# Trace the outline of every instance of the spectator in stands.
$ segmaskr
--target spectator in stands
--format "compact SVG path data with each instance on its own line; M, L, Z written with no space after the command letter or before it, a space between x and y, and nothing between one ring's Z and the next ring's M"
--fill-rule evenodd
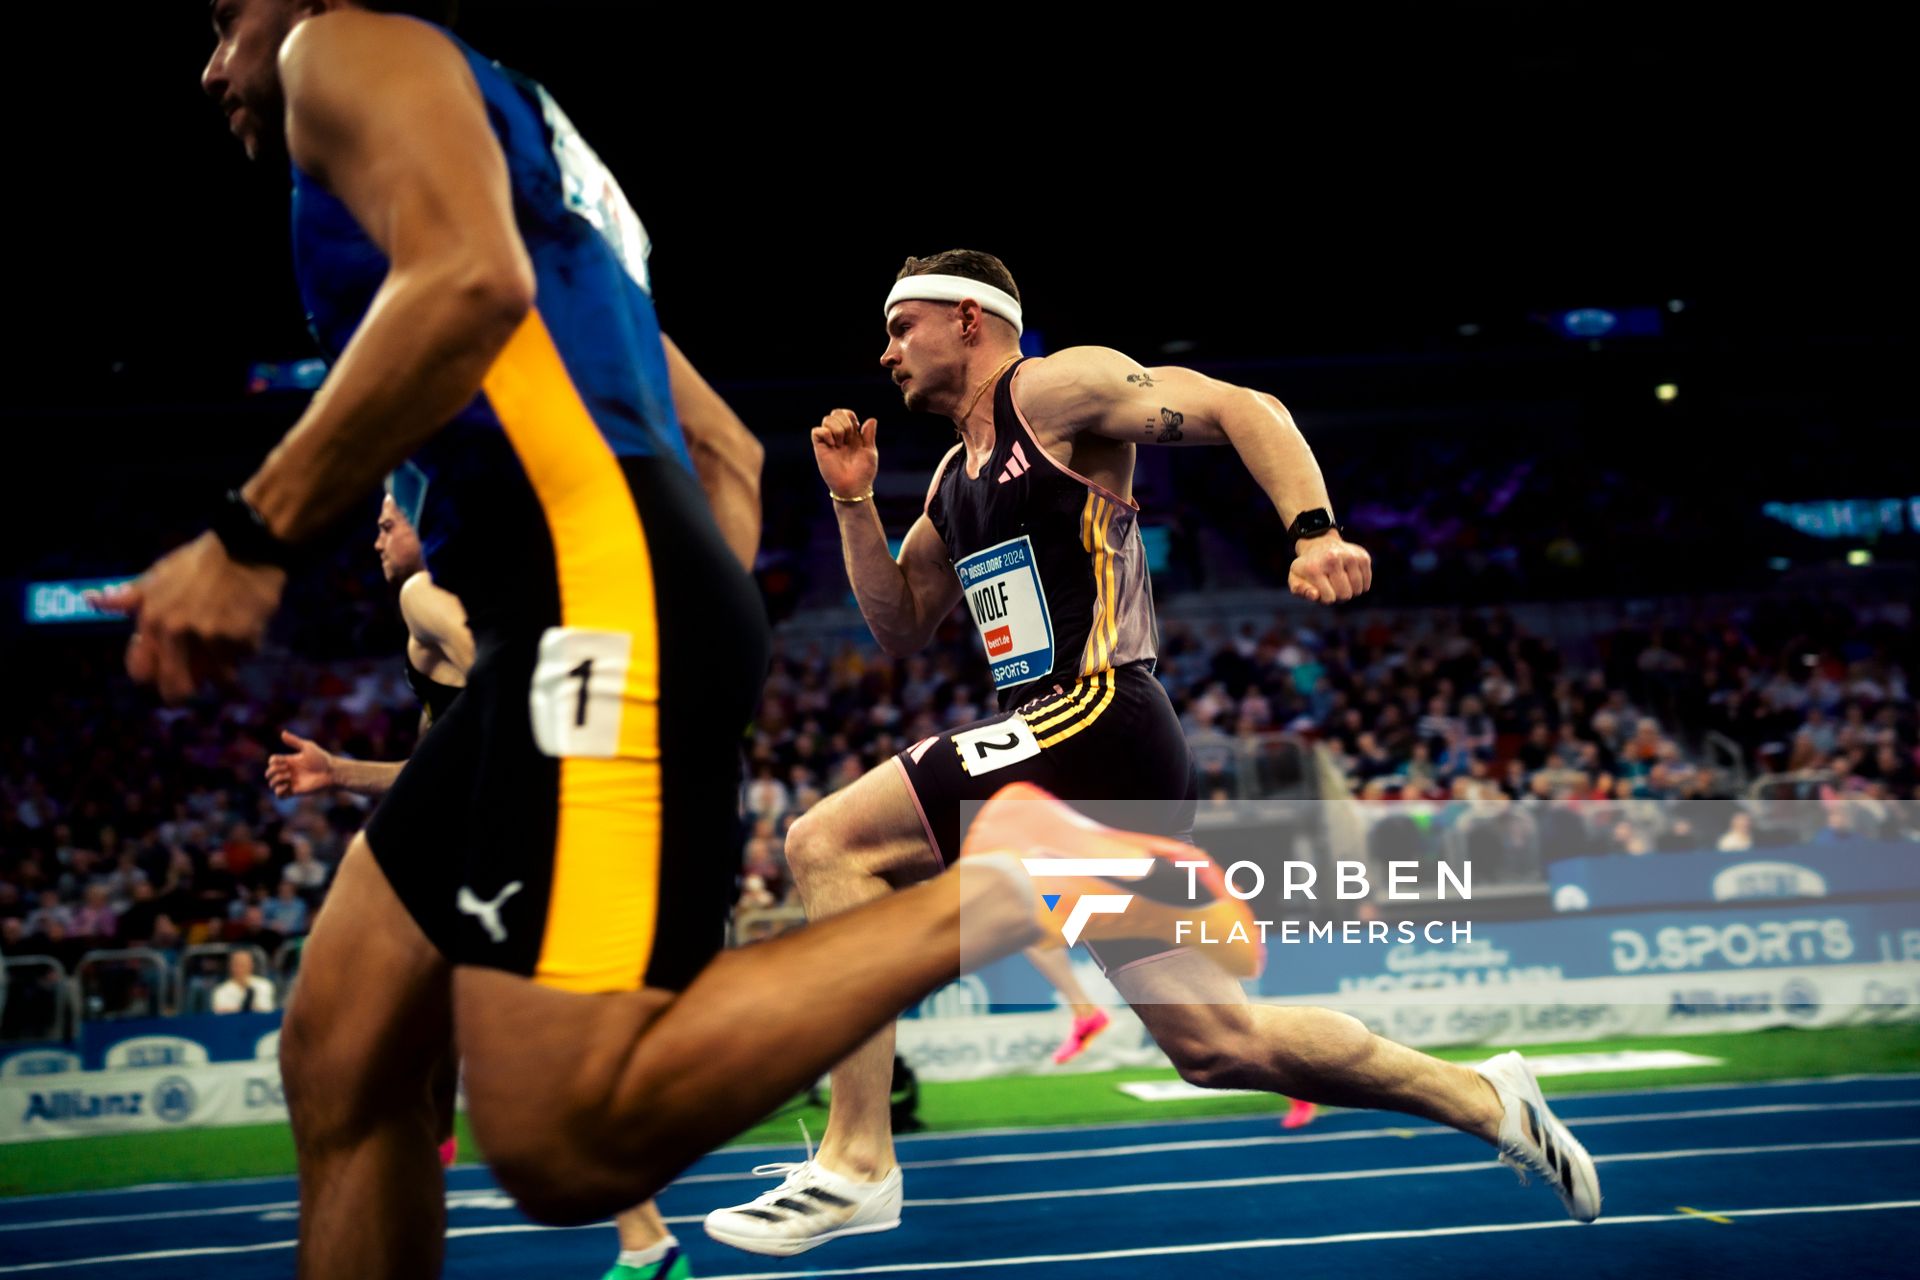
M109 903L108 887L105 883L97 882L87 886L84 892L82 904L71 913L71 931L74 937L101 942L110 942L118 932L118 916Z
M25 917L25 928L28 934L46 934L48 924L56 924L61 928L63 938L71 925L71 911L61 900L59 892L53 889L47 889L40 894L38 907Z
M779 905L779 901L771 891L763 878L755 874L750 874L743 877L742 890L737 906L739 910L746 911L771 909Z
M1634 855L1644 855L1651 852L1651 846L1645 836L1635 824L1622 819L1614 825L1611 836L1612 842L1612 852Z
M1524 769L1530 774L1546 769L1553 762L1555 754L1554 734L1548 724L1543 720L1530 727L1526 741L1519 748L1517 758Z
M747 784L744 803L746 812L754 818L777 820L787 808L791 799L788 787L774 775L774 762L769 759L756 762L753 779Z
M131 850L123 850L116 859L114 868L103 882L107 887L110 904L115 911L124 912L134 900L136 886L149 883L146 872L139 867L136 854Z
M1364 732L1358 737L1356 753L1348 771L1355 777L1363 782L1390 775L1397 771L1394 759L1387 749L1372 732Z
M237 919L228 922L221 936L222 940L235 945L250 945L259 948L264 954L273 955L284 940L284 935L267 927L264 910L260 904L249 902L243 906Z
M267 929L287 937L299 936L307 932L309 921L308 906L298 895L292 882L282 878L274 897L267 900L260 908L264 925Z
M213 990L210 1009L218 1015L244 1012L271 1012L275 1006L275 994L272 982L255 974L255 957L249 949L237 947L228 954L228 977Z
M185 939L172 917L164 913L155 915L150 937L143 944L146 948L160 953L170 968L178 964Z
M1753 824L1751 815L1743 810L1737 810L1732 814L1728 829L1719 839L1717 847L1721 852L1745 852L1753 847Z
M194 882L192 918L200 920L219 920L227 918L228 909L239 890L239 880L227 866L225 848L215 848L206 855L205 868L194 875Z
M226 870L241 884L248 884L253 880L255 870L267 861L268 853L266 846L256 839L249 825L244 822L234 822L229 830L227 839L222 848Z
M290 885L303 896L317 894L328 882L329 868L315 857L312 839L304 835L296 834L289 837L287 841L291 856L281 872L282 883Z
M1682 816L1673 816L1655 838L1655 848L1661 852L1690 852L1704 848L1704 842L1695 831L1689 818Z
M238 922L249 907L264 907L268 899L264 889L256 888L242 888L226 906L226 919L230 922Z
M1860 834L1856 827L1854 815L1845 803L1828 803L1826 807L1824 827L1814 838L1814 843L1832 843L1849 842L1860 838Z
M1888 794L1895 797L1913 796L1916 784L1916 768L1913 752L1903 753L1889 740L1876 747L1868 773L1887 788Z

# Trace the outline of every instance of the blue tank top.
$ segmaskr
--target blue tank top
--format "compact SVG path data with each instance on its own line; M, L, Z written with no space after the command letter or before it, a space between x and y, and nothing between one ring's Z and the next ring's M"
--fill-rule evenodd
M674 411L647 267L650 240L613 177L543 87L481 56L450 33L442 31L467 58L507 164L517 224L536 273L536 308L583 403L615 457L670 457L691 469L691 460ZM521 464L482 392L411 458L393 491L415 526L437 581L461 596L483 591L489 575L499 576L501 558L525 553L500 516L529 510ZM311 330L329 360L336 359L353 336L387 274L388 262L342 202L294 166L292 228L296 274Z

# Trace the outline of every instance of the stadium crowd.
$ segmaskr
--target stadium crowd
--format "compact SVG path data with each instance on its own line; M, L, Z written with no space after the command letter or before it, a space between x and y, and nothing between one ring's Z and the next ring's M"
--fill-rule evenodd
M1915 795L1920 762L1910 689L1913 637L1902 619L1804 603L1756 606L1692 625L1613 627L1563 647L1496 611L1311 615L1163 624L1161 675L1190 734L1205 799L1254 797L1259 775L1240 766L1281 737L1324 743L1362 800L1557 807L1731 798L1744 779L1818 774L1816 795L1857 801L1828 835L1854 836ZM277 800L261 777L283 727L359 759L403 759L413 747L417 709L396 658L284 664L256 675L259 693L162 709L136 695L116 673L113 645L65 645L26 706L21 732L0 743L0 954L52 956L70 967L87 950L140 946L172 959L194 943L250 944L270 958L304 933L367 802L341 792ZM779 643L745 755L743 907L780 905L792 891L782 852L786 828L820 798L917 740L990 712L994 705L976 643L956 617L926 653L896 661L853 639ZM1729 814L1711 830L1689 830L1685 820L1607 824L1577 852L1739 847L1752 831Z

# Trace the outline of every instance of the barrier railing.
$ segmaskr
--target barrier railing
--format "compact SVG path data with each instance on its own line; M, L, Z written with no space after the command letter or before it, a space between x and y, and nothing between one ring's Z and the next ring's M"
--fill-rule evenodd
M79 1019L89 1021L160 1016L173 1007L170 970L165 956L157 951L141 948L96 950L85 953L76 964L73 979Z
M300 936L288 940L276 953L272 962L273 977L283 1008L298 977L306 936Z
M57 958L41 955L23 955L4 958L0 965L4 966L6 978L4 1007L0 1007L0 1041L34 1041L66 1039L74 1030L73 1002L74 989L65 966Z
M733 945L744 945L773 936L788 929L805 924L807 919L804 909L798 906L784 906L772 908L736 911L733 922Z

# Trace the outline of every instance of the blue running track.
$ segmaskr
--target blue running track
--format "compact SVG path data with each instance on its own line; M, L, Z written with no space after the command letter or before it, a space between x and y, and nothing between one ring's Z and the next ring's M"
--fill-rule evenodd
M1167 1276L1326 1278L1415 1274L1435 1280L1505 1274L1736 1277L1776 1274L1920 1275L1920 1075L1736 1086L1701 1086L1560 1098L1554 1107L1599 1161L1606 1213L1590 1228L1569 1223L1551 1190L1520 1186L1481 1143L1438 1127L1377 1112L1340 1112L1284 1135L1273 1116L909 1137L901 1141L908 1201L901 1230L839 1241L789 1260L759 1258L708 1241L697 1224L707 1209L748 1199L771 1184L747 1172L758 1161L799 1158L799 1152L736 1148L706 1158L659 1198L702 1278L899 1275L1004 1280L1043 1275L1064 1280L1163 1280ZM292 1179L275 1178L0 1200L0 1277L42 1276L57 1280L289 1277L297 1207ZM611 1227L546 1230L525 1222L480 1167L459 1167L449 1176L449 1277L597 1277L615 1249Z

